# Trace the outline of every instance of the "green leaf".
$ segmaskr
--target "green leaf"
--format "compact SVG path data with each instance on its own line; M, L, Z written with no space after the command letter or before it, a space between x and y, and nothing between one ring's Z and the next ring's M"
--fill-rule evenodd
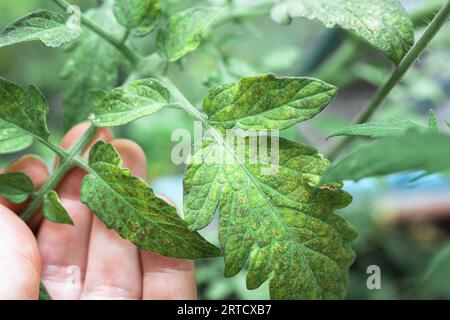
M23 131L17 137L22 146L30 143L30 140L24 138L24 134L26 134L47 140L49 135L46 122L47 120L48 106L46 101L42 94L36 87L32 86L25 90L19 86L0 77L0 120L2 120L2 132L6 132L11 129ZM7 134L5 137L6 141L6 147L11 148L8 141L13 137Z
M430 133L410 131L401 136L383 138L371 144L360 147L354 152L330 168L325 174L321 183L326 184L332 182L344 180L358 180L366 177L379 176L400 172L407 171L423 170L427 173L441 172L450 168L450 163L448 160L450 157L450 136L431 132Z
M39 299L40 300L52 300L50 295L49 294L42 281L40 282Z
M91 90L90 93L90 97L92 102L95 107L97 107L100 105L104 98L108 93L106 90Z
M362 136L375 138L391 136L395 136L403 134L408 131L413 129L419 131L428 131L429 129L418 124L412 121L392 118L385 122L372 122L361 124L349 126L329 136L327 139L332 137L341 136Z
M236 84L229 84L217 85L210 89L204 103L204 110L209 117L208 121L213 125L227 128L231 128L236 125L243 129L284 129L313 117L319 113L333 100L337 91L336 87L312 78L279 78L270 74L243 78Z
M217 18L220 14L222 10L217 8L193 8L178 13L170 17L165 26L161 27L158 33L157 40L158 51L162 57L165 57L170 63L178 60L189 53L195 50L201 43L202 38L205 32L208 28Z
M435 113L432 109L430 109L429 114L428 125L429 129L435 132L438 132L439 130L439 123Z
M450 243L447 242L438 246L438 247L433 254L422 278L419 283L421 291L430 292L430 289L436 295L441 297L450 297L450 276L448 271L450 267Z
M62 205L57 194L54 190L50 190L46 195L44 200L43 211L45 218L51 221L59 224L63 224L74 225L74 224L67 211Z
M413 25L406 11L398 0L332 0L285 0L273 8L272 12L272 16L275 21L285 21L295 17L304 17L310 19L318 19L328 28L332 28L338 26L352 32L362 39L366 41L379 50L397 65L410 49L414 43L414 38Z
M145 36L153 31L158 21L159 16L161 12L161 7L158 0L116 0L114 6L114 13L118 22L129 30L131 30L133 35L138 36Z
M164 107L169 105L170 94L167 88L160 82L154 79L143 79L135 81L124 87L116 88L106 95L96 109L92 121L98 126L105 127L109 127L122 125L143 117L148 116L160 110Z
M11 202L16 204L24 202L33 193L34 189L33 183L27 175L23 173L15 173L8 173L0 174L0 196Z
M89 115L93 112L95 106L89 93L93 90L110 90L118 85L118 77L120 67L124 66L124 59L121 53L114 47L95 33L87 29L75 46L69 57L64 70L63 75L66 80L64 98L63 102L64 106L64 128L69 129L74 125L80 122L87 120ZM86 15L104 29L119 36L123 32L123 28L116 22L112 12L112 8L111 1L105 1L102 7L89 10Z
M113 145L106 143L102 141L99 141L92 147L89 153L89 164L92 165L96 163L103 162L119 167L122 167L123 162L117 151L115 149Z
M109 228L114 229L119 235L128 240L140 248L175 258L194 259L220 256L220 251L201 237L199 233L190 231L187 225L178 215L176 209L157 197L145 181L139 178L131 176L130 172L110 163L112 157L108 154L104 162L99 162L98 155L101 145L98 145L94 155L91 155L95 162L90 164L91 168L89 174L84 178L81 193L81 201L86 204L105 224Z
M33 142L33 138L20 129L17 129L13 126L2 120L0 120L0 154L5 154L10 153L17 152L29 147Z
M195 153L186 171L184 181L184 208L186 219L193 229L200 229L211 223L217 207L219 211L219 236L225 259L225 277L233 277L245 266L246 260L250 260L247 278L247 287L254 290L270 277L270 293L272 299L328 299L343 298L346 292L348 279L348 269L355 257L349 243L356 237L355 231L339 216L333 213L333 209L346 207L351 201L351 197L336 185L316 190L321 176L330 164L317 151L311 147L280 139L279 146L279 165L275 164L276 170L266 176L272 167L268 164L251 164L248 147L242 145L232 153L221 144L204 140L199 151ZM223 161L233 154L233 161Z
M61 14L46 10L41 10L32 13L14 22L4 29L0 34L0 47L28 41L40 40L45 45L49 47L59 47L64 44L72 42L82 34L82 30L80 26L72 25L66 23L67 17Z

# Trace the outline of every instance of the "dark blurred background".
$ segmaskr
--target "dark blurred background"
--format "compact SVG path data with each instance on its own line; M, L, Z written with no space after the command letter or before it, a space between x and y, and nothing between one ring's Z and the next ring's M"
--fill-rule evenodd
M279 25L272 21L269 14L263 12L244 19L237 19L218 26L208 35L206 44L179 64L170 67L168 73L192 102L200 105L208 87L216 83L233 81L243 76L268 72L294 76L314 76L338 86L340 90L337 99L319 116L282 134L290 139L311 144L325 153L336 140L324 140L327 136L349 123L389 75L392 66L389 61L376 51L341 30L325 29L319 22L296 18L290 25ZM367 299L450 298L450 175L434 175L415 180L420 173L407 173L376 179L366 179L357 183L346 182L345 187L354 197L353 204L341 212L361 233L354 246L358 256L351 270L348 298ZM425 125L430 107L434 110L441 121L442 130L449 130L443 120L450 120L450 23L446 24L424 55L392 93L374 119L382 121L394 117L409 119ZM45 93L51 107L50 124L53 141L58 142L62 135L62 102L64 81L60 75L69 55L63 51L46 48L38 43L26 43L0 49L0 76L23 85L35 84ZM177 143L170 140L173 130L179 128L193 129L192 121L181 111L170 109L117 130L116 135L136 140L146 152L149 159L149 175L152 184L158 192L163 193L181 205L183 166L175 166L170 160L171 149ZM267 299L267 283L254 292L246 289L244 272L231 279L223 279L223 261L219 259L198 262L198 278L201 297L205 299ZM15 19L40 8L59 9L47 0L1 0L0 5L0 27L3 28ZM404 4L415 23L417 40L443 0L404 0ZM203 0L191 1L161 0L171 12L192 5L228 4L226 0ZM369 290L366 285L367 267L375 264L381 268L381 290ZM132 42L142 53L154 52L154 36ZM44 148L36 144L30 152L38 153L51 163L52 155ZM96 5L98 1L71 1L84 11ZM16 154L0 158L0 166L16 158ZM244 2L269 2L266 0L236 0L234 5ZM204 231L213 242L213 226Z

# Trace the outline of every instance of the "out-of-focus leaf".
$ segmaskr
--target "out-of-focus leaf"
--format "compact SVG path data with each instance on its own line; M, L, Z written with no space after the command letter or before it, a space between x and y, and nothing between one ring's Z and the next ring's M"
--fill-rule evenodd
M89 115L94 109L94 104L89 93L93 90L110 90L118 85L118 78L119 68L125 64L125 59L119 51L105 40L90 30L86 30L84 34L75 45L74 50L69 55L63 74L66 79L64 99L64 127L67 129L80 122L87 120ZM85 14L104 29L114 34L119 35L124 32L123 28L116 22L111 9L112 5L111 1L105 1L100 8L92 9Z
M126 86L114 89L104 97L101 103L96 108L92 120L97 126L106 127L117 126L122 125L143 117L148 116L160 110L164 107L169 105L170 93L166 87L160 81L153 79L141 79L133 82Z
M429 116L428 125L429 129L435 132L438 132L439 130L439 123L435 113L432 109L430 109Z
M236 84L224 84L215 86L210 89L204 103L204 109L209 117L208 121L215 126L231 128L236 125L243 129L252 129L256 130L269 129L284 129L313 117L319 113L332 101L335 96L337 88L319 80L310 78L279 78L269 74L258 76L243 78Z
M116 0L114 7L114 13L119 23L130 30L131 30L133 35L138 36L144 36L152 32L157 24L161 9L159 0Z
M330 168L324 175L320 184L327 184L333 182L345 180L358 180L366 177L379 176L406 171L422 170L426 173L442 172L450 169L450 136L431 132L421 132L411 131L400 136L383 138L371 144L363 146L359 148L348 156Z
M225 259L225 277L231 277L237 274L249 260L247 283L248 289L256 289L269 278L271 299L336 299L345 297L348 281L348 269L354 258L350 243L356 236L356 232L339 216L332 211L347 206L351 201L351 197L335 185L315 191L321 176L330 164L313 148L281 139L279 145L279 162L275 165L276 169L270 173L270 164L253 164L247 142L234 151L235 156L239 155L239 160L228 161L231 152L221 144L208 140L204 140L188 166L184 179L184 208L185 216L192 229L200 229L211 223L217 208L219 209L219 236Z
M91 170L83 181L81 193L81 201L87 205L107 227L115 230L119 235L128 240L140 248L175 258L195 259L221 256L220 250L205 240L199 233L189 230L188 226L177 213L176 209L155 195L153 191L144 180L132 176L130 172L117 166L116 160L119 156L112 157L108 152L104 163L99 160L100 149L105 147L99 143L94 149L91 159L95 159L95 163L90 163Z
M448 297L450 297L450 275L448 271L450 268L450 243L447 243L440 247L437 251L432 258L423 277L421 282L421 286L431 290L435 291L439 294L444 294Z
M359 37L363 39L379 50L397 65L410 49L414 43L414 38L413 25L406 11L398 0L332 0L285 0L276 5L272 11L272 18L278 22L284 22L296 17L304 17L310 19L318 19L328 28L339 26L354 33Z
M202 8L193 8L178 13L170 17L165 25L159 30L157 38L158 51L162 57L166 58L170 63L178 60L189 53L195 50L200 45L204 33L207 29L216 19L220 14L222 10L217 8Z
M51 221L59 224L63 224L74 225L74 224L67 211L62 205L57 194L54 190L50 190L47 194L44 200L43 211L45 218Z
M4 29L0 34L0 47L28 41L39 40L45 45L49 47L59 47L64 44L72 42L82 34L81 26L74 25L67 23L67 17L61 14L46 10L41 10L32 13L14 22Z
M385 122L372 122L361 124L349 126L329 136L327 139L332 137L341 136L363 136L375 138L391 136L395 136L403 134L409 130L415 130L424 132L429 130L429 129L416 123L412 121L392 118Z
M29 177L23 173L12 172L14 173L8 173L0 174L0 196L11 202L16 204L24 202L33 193L34 189L33 183Z

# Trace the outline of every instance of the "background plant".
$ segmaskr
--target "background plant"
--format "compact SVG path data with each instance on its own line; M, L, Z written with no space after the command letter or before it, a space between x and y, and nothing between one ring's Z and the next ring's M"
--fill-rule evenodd
M377 4L361 1L338 1L324 11L329 2L287 1L276 4L272 1L204 3L210 7L194 8L186 1L105 1L102 6L83 15L83 34L66 30L63 14L39 12L3 31L0 42L6 45L27 40L39 40L52 47L78 38L69 48L69 58L65 67L64 128L89 117L96 126L119 126L170 107L180 108L193 118L201 121L216 140L202 142L205 150L224 149L231 152L221 141L220 129L232 125L255 130L271 128L284 129L315 116L327 106L336 93L335 88L320 80L266 75L253 76L257 71L238 58L226 53L226 46L240 39L223 31L225 27L236 23L252 32L257 32L248 21L253 17L272 15L277 22L285 23L298 16L319 19L329 27L337 24L352 33L336 52L326 47L318 50L335 52L325 66L311 60L301 73L314 72L325 77L348 73L363 77L371 67L367 62L355 64L351 72L347 72L346 64L366 45L361 40L365 40L383 54L396 65L390 78L367 76L371 81L381 83L381 89L355 122L367 122L407 70L426 48L448 16L449 4L442 2L420 13L418 21L429 17L438 7L442 8L415 44L413 40L413 23L397 1L381 1ZM192 166L187 169L185 181L185 219L192 229L201 229L211 222L215 209L220 200L221 245L225 260L225 275L232 276L242 269L250 253L247 287L254 289L271 276L271 294L273 298L339 298L345 295L347 284L347 270L354 257L348 243L355 238L355 233L333 210L347 205L350 199L337 185L321 187L320 176L327 175L321 183L335 183L342 179L354 179L406 170L444 171L449 168L446 161L448 136L438 133L437 119L431 115L429 126L423 126L401 119L340 130L339 135L381 137L379 141L355 152L325 173L329 164L314 148L282 140L282 171L270 182L255 174L257 168L240 164L233 166ZM106 224L140 247L171 256L195 258L217 256L218 251L188 229L172 208L157 200L147 185L120 169L120 161L112 150L98 152L94 149L88 164L77 156L96 129L91 130L72 151L66 152L50 142L45 122L47 107L42 95L33 87L27 90L2 79L2 148L4 152L17 151L32 144L31 136L63 158L61 165L42 189L34 194L28 178L3 176L2 195L17 202L33 196L23 216L27 220L43 204L47 218L70 224L52 189L72 166L80 166L90 172L84 183L82 198ZM204 101L203 113L193 106L171 78L178 78L177 64L184 66L179 60L198 48L215 63L217 70L209 75L204 84L211 87ZM148 233L167 218L177 222L176 229L191 246L182 249L163 232L156 243L149 242ZM114 206L93 196L91 189L120 189L128 185L143 190L137 194L114 194ZM275 50L273 57L266 56L261 72L276 72L284 68L276 63L287 59L283 54L277 58ZM331 152L332 158L347 147L352 140L348 138ZM133 212L123 221L114 214L125 207ZM408 147L415 142L422 152L418 155ZM63 1L53 1L66 11L68 4ZM300 135L291 129L284 133L287 137ZM138 205L142 193L148 206ZM374 9L379 12L377 21L372 21ZM18 116L15 110L22 110L26 114ZM38 24L31 32L27 25ZM386 159L387 146L392 159ZM243 93L247 99L237 99ZM368 27L367 18L374 24ZM237 231L228 233L231 226ZM154 48L147 46L153 40Z

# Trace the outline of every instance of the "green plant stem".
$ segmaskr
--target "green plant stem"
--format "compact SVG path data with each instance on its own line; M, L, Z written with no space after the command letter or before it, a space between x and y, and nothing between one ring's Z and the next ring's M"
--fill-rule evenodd
M190 102L183 94L173 82L169 78L159 74L158 79L163 82L171 93L174 98L182 105L184 110L194 118L198 120L203 122L207 127L209 124L205 115L202 113L190 103Z
M38 141L42 144L44 145L51 150L60 157L63 158L67 157L68 155L68 153L60 147L40 137L36 136L34 136L34 139Z
M327 81L336 85L343 86L347 85L355 80L355 76L352 72L348 72L349 63L350 64L359 59L371 49L367 44L367 43L353 35L350 35L346 41L329 59L311 75L315 77ZM410 14L411 19L415 27L418 28L425 26L435 15L442 6L442 0L429 1L430 2Z
M382 103L397 84L426 48L434 37L444 24L450 13L450 0L448 0L431 22L421 37L406 55L400 63L393 71L389 79L379 90L371 101L355 120L353 124L359 124L366 123L380 107ZM329 154L329 158L333 160L356 138L351 136L342 139L331 151Z
M34 215L40 207L45 196L49 191L57 187L59 183L64 177L68 171L78 164L75 160L82 151L87 147L89 143L92 139L97 131L97 127L91 126L87 131L78 141L71 149L70 152L65 154L61 159L60 165L56 170L41 188L35 193L26 209L25 209L21 215L21 218L25 221L29 221Z
M90 30L94 32L112 45L124 55L134 66L137 65L140 60L140 56L135 52L127 46L125 44L122 40L112 35L108 32L104 30L93 21L82 14L80 18L82 24L89 28ZM71 4L64 0L51 0L63 9L67 11Z
M410 16L413 23L415 27L419 27L426 26L431 19L433 19L433 18L442 6L442 0L428 0L424 6L412 12Z
M129 37L131 33L130 29L127 28L123 36L120 41L121 44L124 45L125 45L125 44Z
M228 152L234 153L233 149L229 145L224 139L221 133L215 128L210 124L206 116L191 104L190 102L170 79L161 75L157 77L166 85L166 86L171 93L174 98L180 103L180 107L186 111L190 115L195 119L202 122L205 128L210 132L212 136L215 140L226 148ZM241 162L237 159L238 163Z

